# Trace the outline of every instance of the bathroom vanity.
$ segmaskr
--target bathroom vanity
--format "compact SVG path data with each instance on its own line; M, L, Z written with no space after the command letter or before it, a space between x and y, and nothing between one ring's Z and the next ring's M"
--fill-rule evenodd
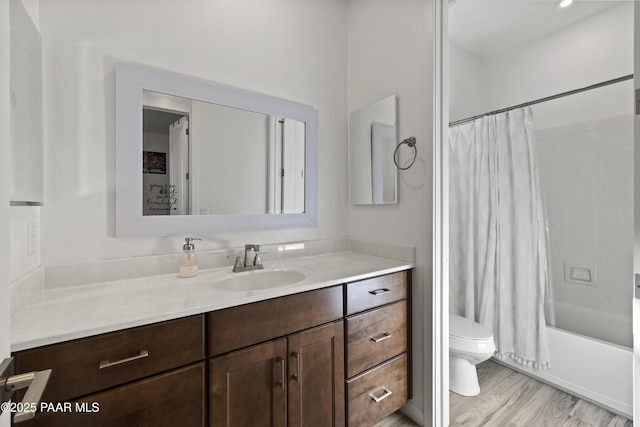
M218 292L218 300L228 297L224 307L208 310L203 302L198 314L181 316L174 312L174 319L68 340L63 337L39 339L46 344L14 351L17 370L21 372L48 369L54 370L41 401L49 404L31 420L21 423L26 426L100 425L209 426L305 425L310 426L372 425L402 407L411 396L411 265L388 260L394 267L377 269L361 264L370 272L354 274L354 267L345 263L334 271L315 274L315 281L309 277L300 285L278 290L280 296L272 297L274 292L244 292L244 298ZM362 256L369 261L384 262L381 258Z

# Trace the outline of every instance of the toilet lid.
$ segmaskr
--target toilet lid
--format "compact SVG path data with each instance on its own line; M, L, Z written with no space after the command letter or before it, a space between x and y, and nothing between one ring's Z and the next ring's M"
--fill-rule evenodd
M454 314L450 314L449 335L452 336L464 339L475 340L485 340L493 338L492 331L480 324L470 319L460 316Z

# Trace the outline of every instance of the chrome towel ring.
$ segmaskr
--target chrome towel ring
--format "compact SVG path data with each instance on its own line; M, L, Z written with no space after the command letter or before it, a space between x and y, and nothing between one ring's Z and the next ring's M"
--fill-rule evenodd
M412 136L405 139L396 146L393 157L394 157L394 162L396 167L401 170L406 170L410 168L414 163L417 157L416 138ZM407 144L410 147L414 149L414 155L411 161L408 166L404 167L398 166L397 155L399 149L403 144Z

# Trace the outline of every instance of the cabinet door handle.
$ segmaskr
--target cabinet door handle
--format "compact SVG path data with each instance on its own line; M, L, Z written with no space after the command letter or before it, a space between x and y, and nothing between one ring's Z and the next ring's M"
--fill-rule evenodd
M297 352L293 352L292 355L296 360L296 373L292 376L294 380L299 383L301 381L300 370L300 354Z
M384 387L381 387L384 392L381 396L376 396L374 391L371 391L369 394L373 401L377 403L383 400L392 395L392 391L383 386Z
M285 375L285 366L284 359L280 357L276 357L276 363L279 363L281 366L281 376L280 380L277 381L277 385L282 389L284 389Z
M387 339L391 338L392 334L387 332L385 332L380 336L376 337L372 337L370 340L376 343L383 341Z
M123 359L117 361L111 362L107 359L100 362L99 369L103 369L114 366L148 357L150 353L146 350L141 350L138 355Z
M382 289L378 289L370 291L369 292L369 293L375 296L389 292L390 292L390 289L386 288L380 288Z
M40 401L52 371L51 369L14 375L15 367L13 358L9 358L4 360L0 361L0 398L2 409L0 409L0 414L5 411L5 403L11 399L15 391L27 388L22 400L20 410L16 412L13 418L13 425L35 417L35 412Z

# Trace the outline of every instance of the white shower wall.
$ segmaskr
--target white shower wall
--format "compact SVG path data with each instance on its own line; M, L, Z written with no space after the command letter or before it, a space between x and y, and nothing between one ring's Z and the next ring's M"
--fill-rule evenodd
M536 131L538 162L547 205L551 259L551 273L556 311L556 327L629 347L632 347L631 322L633 223L633 115L627 115L595 120ZM565 281L564 263L587 267L591 270L593 286Z

